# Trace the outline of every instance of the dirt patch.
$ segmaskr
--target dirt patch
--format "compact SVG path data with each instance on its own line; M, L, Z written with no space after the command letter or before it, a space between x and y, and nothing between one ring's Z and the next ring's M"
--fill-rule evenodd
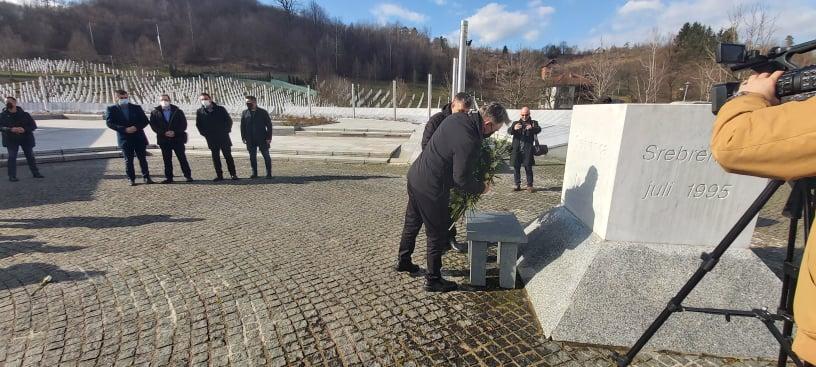
M317 116L309 118L305 117L284 115L282 116L278 116L275 120L284 126L306 127L326 125L335 124L339 122L330 118L324 117L317 117Z

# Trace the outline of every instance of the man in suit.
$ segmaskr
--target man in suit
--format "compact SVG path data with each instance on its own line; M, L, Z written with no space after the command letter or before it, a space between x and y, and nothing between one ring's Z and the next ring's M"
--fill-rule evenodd
M247 96L246 101L247 109L242 113L241 120L241 136L248 149L252 173L251 178L258 178L257 157L257 151L260 150L264 160L266 171L266 178L271 180L271 158L269 153L272 136L272 126L271 119L267 111L257 106L257 99L253 96Z
M202 93L199 98L202 107L197 110L196 117L196 126L200 134L205 137L208 147L211 151L213 163L216 173L216 177L213 181L217 182L223 180L223 172L220 157L223 154L229 172L231 176L232 180L238 180L234 160L231 154L231 148L232 144L229 134L232 128L233 122L229 114L225 108L216 104L208 93Z
M411 257L415 247L415 236L411 237L416 227L424 225L427 237L427 268L425 290L429 292L445 292L457 289L456 283L443 279L441 274L442 256L448 244L448 229L451 223L449 205L451 188L455 187L467 193L478 194L489 191L489 186L475 178L473 172L481 150L482 139L492 134L509 121L506 110L497 102L482 107L475 116L463 112L455 113L446 118L431 138L426 148L409 169L407 186L408 196L404 228L398 256L397 271L416 273L421 269L413 263Z
M157 142L161 149L164 163L164 170L166 179L160 183L166 184L170 184L174 182L172 158L174 151L179 163L183 174L187 182L193 182L191 171L185 152L185 144L187 141L187 120L183 111L171 103L170 95L164 94L160 98L160 105L155 108L151 113L149 122L152 130L157 134Z
M514 191L521 191L521 184L520 169L523 164L526 176L526 190L531 193L533 192L533 176L534 154L533 149L536 137L541 132L541 128L538 122L531 119L530 110L528 107L523 107L520 114L520 120L516 121L508 129L507 134L513 137L512 148L511 162L514 169Z
M117 99L117 104L107 108L105 115L106 125L111 129L117 132L118 140L118 144L124 155L127 176L131 186L136 186L136 181L134 162L134 156L138 158L143 178L144 184L152 184L154 183L150 177L148 165L146 158L146 149L148 141L143 129L149 125L148 119L141 106L130 103L127 92L123 90L115 90L115 96Z
M2 134L2 143L8 150L8 162L7 166L9 179L12 182L18 182L16 167L16 161L19 150L22 149L27 161L30 170L34 178L43 178L37 167L33 151L35 144L33 132L37 127L35 122L31 116L20 107L17 106L17 100L10 96L6 98L6 105L0 116L0 131Z

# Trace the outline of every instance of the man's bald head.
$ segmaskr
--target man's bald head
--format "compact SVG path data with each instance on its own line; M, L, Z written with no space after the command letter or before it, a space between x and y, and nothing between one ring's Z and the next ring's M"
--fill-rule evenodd
M526 121L530 119L530 111L529 107L526 107L526 106L522 108L520 113L521 119L521 120Z

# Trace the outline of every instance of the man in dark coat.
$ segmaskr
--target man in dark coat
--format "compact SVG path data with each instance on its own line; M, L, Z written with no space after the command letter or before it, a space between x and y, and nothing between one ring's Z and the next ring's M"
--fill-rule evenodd
M257 157L257 151L260 150L264 160L266 171L266 178L271 180L271 159L269 151L273 132L271 119L267 111L257 106L257 99L253 96L247 96L246 101L247 109L242 113L241 120L241 136L248 149L252 173L251 178L258 178Z
M473 105L473 99L468 93L460 92L455 95L452 101L444 106L441 111L431 116L425 126L421 143L422 150L424 150L434 133L445 119L454 113L463 112L469 112ZM449 230L449 241L450 247L460 252L467 252L467 247L462 244L459 244L456 240L457 231L455 226ZM416 227L414 233L412 234L415 239L418 234L421 227ZM406 235L411 236L411 234Z
M413 234L419 226L424 225L427 237L427 268L425 290L431 292L445 292L457 289L456 283L443 279L441 273L441 258L448 244L448 229L451 223L449 207L450 191L453 186L468 193L479 194L489 191L489 187L472 176L479 157L482 139L496 131L505 123L509 121L506 110L499 104L492 103L481 108L478 114L471 115L463 112L455 113L446 118L431 138L427 146L410 168L408 175L408 203L405 216L405 224L396 267L396 271L416 273L420 270L418 266L412 263L411 256L415 247L415 238Z
M511 162L514 168L514 191L521 191L521 186L520 169L523 164L526 176L527 191L533 193L533 174L534 156L533 148L536 137L542 130L537 121L531 119L530 114L530 109L524 106L521 111L521 118L509 127L507 133L513 137L512 147Z
M160 101L160 105L155 108L151 113L149 122L152 130L157 134L157 143L161 149L164 165L164 170L166 179L161 183L166 184L170 184L174 182L173 166L172 159L174 151L179 163L183 174L188 183L193 181L190 167L185 152L185 145L188 139L186 131L187 127L187 120L183 111L171 103L171 98L166 94L162 94Z
M20 107L17 106L17 100L12 96L6 97L6 105L0 116L0 133L2 133L2 145L8 149L8 163L7 165L9 180L16 183L18 180L16 172L16 161L19 150L22 149L33 177L38 178L43 178L36 165L33 149L35 146L35 140L33 132L37 127L35 122L31 116Z
M117 99L117 104L106 108L105 118L108 128L116 131L118 138L118 144L123 153L126 167L126 174L132 187L136 185L135 180L134 156L138 158L145 185L154 183L150 177L148 165L146 158L146 149L148 141L143 129L149 125L148 119L141 106L130 103L127 92L123 90L118 90L114 92Z
M223 154L228 170L233 180L238 180L234 160L231 154L231 149L232 143L229 135L233 124L231 117L225 108L216 104L212 99L210 95L206 93L202 93L199 97L202 107L197 110L196 119L196 126L200 134L205 137L208 147L211 151L213 163L216 173L216 177L213 181L223 181L223 171L219 155Z

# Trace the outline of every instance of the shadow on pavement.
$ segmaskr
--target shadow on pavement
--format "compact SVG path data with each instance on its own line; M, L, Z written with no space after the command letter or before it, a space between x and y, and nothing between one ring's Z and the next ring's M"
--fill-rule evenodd
M0 228L44 229L45 228L73 228L82 227L94 229L128 227L139 226L156 223L183 223L203 221L201 218L174 218L169 215L139 215L128 217L82 217L36 218L24 218L0 219Z
M106 272L98 271L67 271L53 264L43 263L24 263L22 264L17 264L4 268L0 268L0 290L9 290L34 284L40 284L46 276L51 276L50 283L54 283L83 280L103 275Z
M85 247L75 246L48 246L45 242L35 241L30 241L34 236L0 236L0 259L1 259L24 253L63 253L77 251L82 249Z
M21 180L15 183L9 182L6 178L6 167L0 168L0 190L3 194L0 203L0 210L81 201L91 201L95 192L109 164L109 159L83 161L79 164L63 163L47 164L37 164L45 179L32 179L25 164L18 165L18 176Z

